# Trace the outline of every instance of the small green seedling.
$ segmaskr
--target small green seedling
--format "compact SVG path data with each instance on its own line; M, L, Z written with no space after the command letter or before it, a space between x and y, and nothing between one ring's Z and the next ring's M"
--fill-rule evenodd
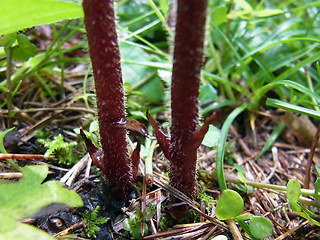
M101 228L100 226L106 223L110 218L106 217L98 216L99 210L100 210L100 206L98 206L91 212L85 213L83 216L84 219L86 223L86 228L84 229L86 234L89 238L96 238L96 232L98 232Z
M314 213L307 209L301 204L299 203L301 192L301 186L298 180L296 179L292 179L288 182L287 187L287 192L286 192L289 203L292 210L302 217L308 220L316 225L320 227L320 222L319 222L314 219L316 216Z
M147 223L153 216L153 214L150 208L148 206L143 212L139 209L137 209L136 213L132 214L129 218L126 218L123 222L123 228L128 231L129 231L132 236L136 239L143 239L142 232L141 234L142 225L143 223L144 229L144 233L148 233L148 227Z
M243 184L235 184L235 187L239 190L245 192L247 194L251 194L253 191L253 187L249 185L247 185L247 181L245 176L245 172L242 166L238 165L239 164L234 164L234 166L238 172L237 174L239 179L242 183Z
M272 234L273 226L270 220L266 218L258 216L253 216L250 214L244 214L240 215L244 207L244 203L242 197L236 192L232 190L224 190L221 195L217 203L216 207L216 211L215 213L218 219L222 220L226 220L231 219L238 221L242 221L250 219L249 228L243 228L247 233L255 239L260 239L268 237Z
M14 60L17 60L23 62L23 61L27 61L30 57L34 57L37 51L37 47L33 44L30 41L26 35L21 33L12 33L7 35L2 39L1 44L1 45L7 49L8 48L12 48L12 56Z

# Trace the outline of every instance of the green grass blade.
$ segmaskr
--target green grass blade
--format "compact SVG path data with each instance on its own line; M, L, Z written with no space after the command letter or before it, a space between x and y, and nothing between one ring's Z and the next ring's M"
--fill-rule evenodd
M223 166L225 145L230 126L237 116L246 109L247 105L248 104L244 103L243 104L234 109L227 118L224 123L221 130L221 134L218 143L217 147L216 166L217 176L220 189L222 191L227 189L226 182L224 176Z
M154 11L155 13L158 17L167 31L170 36L173 37L174 35L170 27L169 27L165 18L161 12L152 0L147 0L149 4Z
M276 77L275 81L285 79L289 77L289 76L297 71L302 67L307 66L305 65L310 64L320 59L320 52L315 52L315 53L300 62L297 63L294 67L290 68L281 74L277 77Z
M265 144L260 152L255 158L255 160L256 160L261 157L264 153L270 149L272 145L281 133L285 127L285 125L283 124L279 124L272 132L270 136L267 140Z
M320 111L318 111L314 110L299 106L289 103L276 99L267 98L266 103L267 106L289 110L289 111L299 113L310 116L310 117L319 118L320 118Z
M240 93L241 93L245 94L244 89L240 86L232 82L227 79L221 77L215 74L203 71L203 75L211 81L215 81L220 83L224 85L228 85L232 88Z
M257 90L251 98L250 97L251 102L249 108L253 109L257 107L261 98L262 98L264 94L271 90L273 88L282 85L295 89L301 92L306 95L308 95L312 98L319 102L320 100L320 96L316 94L311 91L306 87L296 82L295 82L288 80L279 80L266 85Z
M264 44L261 46L247 53L243 58L243 60L257 53L261 53L264 52L269 49L280 44L284 43L288 43L300 41L304 41L320 43L320 39L313 38L299 37L293 37L295 38L283 39L285 40L272 41L272 42L268 44Z

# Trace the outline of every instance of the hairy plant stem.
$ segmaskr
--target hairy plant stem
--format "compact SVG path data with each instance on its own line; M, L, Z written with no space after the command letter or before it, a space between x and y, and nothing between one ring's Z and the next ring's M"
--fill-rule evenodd
M169 174L170 178L170 185L178 189L192 199L196 197L196 183L195 174L196 170L197 148L190 147L190 143L197 126L198 120L198 102L200 78L201 67L203 62L203 50L207 4L207 0L179 0L178 3L174 52L174 56L172 76L171 99L171 112L172 116L171 135L170 153L171 169ZM175 215L182 210L179 206ZM184 205L185 210L187 205Z
M121 73L120 56L117 37L114 8L114 0L83 0L83 6L85 17L84 17L87 33L90 53L95 81L101 142L103 151L102 162L100 165L102 171L105 173L111 187L122 199L126 200L126 194L131 186L132 180L132 170L130 160L128 155L126 137L126 128L121 126L125 125L126 120L124 103L123 84Z

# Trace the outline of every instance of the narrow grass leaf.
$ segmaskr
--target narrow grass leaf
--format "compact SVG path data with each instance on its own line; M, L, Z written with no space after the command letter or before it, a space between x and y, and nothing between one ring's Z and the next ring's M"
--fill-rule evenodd
M300 62L299 62L293 67L292 67L285 71L283 73L276 77L275 81L285 79L287 78L294 73L300 69L300 68L312 63L320 59L320 52L316 51L315 53L305 59ZM317 41L320 42L320 40Z
M303 210L302 206L298 205L300 204L295 202L290 202L290 208L299 215L304 218L308 220L313 223L319 227L320 227L320 223L311 217Z
M265 144L260 152L255 158L256 161L259 158L267 151L272 147L272 145L281 133L286 126L284 125L286 124L279 124L272 132L270 136L267 140Z
M275 41L275 40L271 42L267 43L264 44L255 49L254 49L246 54L243 58L244 59L246 59L251 56L259 52L260 53L264 52L269 49L283 43L288 43L300 41L309 42L313 42L320 43L320 40L315 38L297 37L291 37L293 38L279 40Z
M292 112L300 113L312 117L316 118L320 118L320 112L315 110L314 110L299 106L289 103L276 99L267 98L266 103L267 106L276 107L274 108L279 108L291 111Z
M225 121L222 127L217 147L216 168L219 186L221 191L226 190L227 188L224 176L223 166L225 145L230 126L237 116L246 109L247 105L248 104L244 103L232 111Z
M278 86L284 85L286 87L295 89L306 95L308 95L313 98L317 101L319 102L320 100L320 96L316 94L311 91L306 87L296 82L289 80L278 80L263 86L259 89L256 90L256 91L250 99L251 103L249 104L248 108L253 109L257 108L258 104L259 104L260 100L264 95L265 94L272 89Z

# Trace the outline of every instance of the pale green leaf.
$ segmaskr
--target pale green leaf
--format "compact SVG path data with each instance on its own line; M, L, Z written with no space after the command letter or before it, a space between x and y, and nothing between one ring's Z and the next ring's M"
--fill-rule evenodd
M216 146L220 137L220 130L214 126L210 124L209 129L204 138L202 142L203 145L208 147L212 147Z
M296 179L292 179L288 182L287 187L287 189L286 194L288 199L290 203L294 203L299 201L299 199L301 192L301 186L298 180Z
M224 220L237 217L243 211L244 205L243 199L241 197L238 193L232 190L224 190L221 195L217 203L216 207L216 211L215 213L217 218L221 220Z
M272 235L273 227L273 226L272 222L268 219L264 217L258 216L253 216L250 220L249 227L251 232L254 237L260 239L268 237L271 235Z
M249 3L247 1L243 0L235 0L235 1L242 9L246 10L253 11L253 9Z
M227 15L228 9L226 7L222 6L216 6L212 11L211 23L214 25L218 26L223 23L225 23L227 20Z
M1 3L0 28L0 35L15 32L38 25L51 23L59 21L66 19L71 19L83 17L83 13L82 6L75 3L56 0L36 0L38 1L30 0L2 0Z
M253 14L253 15L257 17L267 17L277 15L283 14L284 12L283 10L279 9L265 9L263 10L254 11Z
M0 211L1 218L0 219L0 239L7 240L36 240L34 239L41 240L55 240L55 238L54 238L45 232L37 228L30 225L21 223L22 222L17 221L12 217Z
M0 184L0 211L17 219L21 219L26 217L30 217L35 214L43 208L49 206L50 204L57 203L70 206L71 207L77 207L82 206L82 199L76 192L69 190L63 187L62 183L55 181L49 181L41 184L48 174L48 166L27 166L23 168L22 167L23 177L20 181Z

